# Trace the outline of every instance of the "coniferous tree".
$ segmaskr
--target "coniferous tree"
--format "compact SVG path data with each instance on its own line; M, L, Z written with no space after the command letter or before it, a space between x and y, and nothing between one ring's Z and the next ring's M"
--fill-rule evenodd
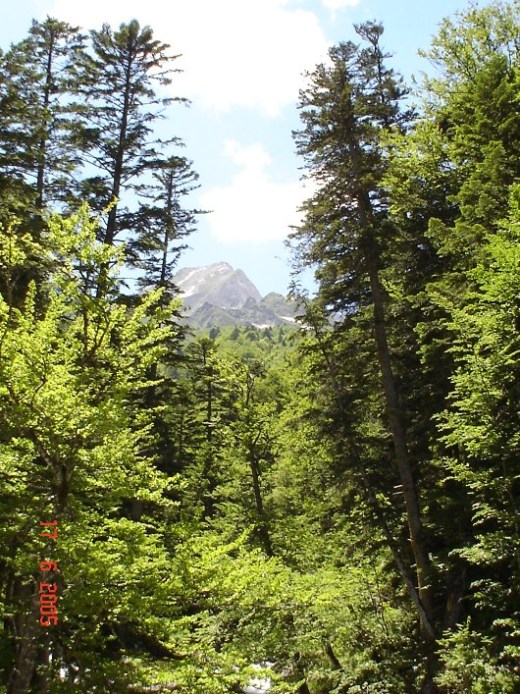
M197 211L184 209L181 203L183 197L195 189L198 176L193 170L189 161L181 157L173 156L158 162L153 174L154 184L149 186L143 196L151 199L150 203L141 203L136 218L135 230L136 240L131 245L131 250L135 255L135 262L145 273L138 279L142 287L163 287L166 297L172 298L175 290L172 284L173 275L181 253L186 247L183 239L193 231Z
M382 28L372 21L356 28L360 41L331 48L331 62L317 67L301 96L302 128L295 141L318 185L294 238L298 263L316 267L319 297L308 304L296 353L289 330L213 328L184 348L172 283L174 268L198 212L181 208L181 199L197 182L188 159L161 151L154 129L168 100L156 95L169 79L167 48L135 22L93 33L89 55L78 32L55 20L33 25L28 39L0 56L0 281L0 514L2 518L0 600L6 617L0 645L6 691L186 691L195 694L242 692L261 663L275 690L317 694L365 691L515 694L519 669L518 364L519 345L518 168L519 1L471 8L442 24L428 55L439 71L426 81L419 121L405 110L405 94L380 47ZM42 540L31 531L35 512L60 517L58 590L64 615L57 630L41 635L35 616ZM99 234L87 209L71 219L40 222L50 206L73 203L78 160L84 160L84 192L99 192L98 211L118 196ZM141 295L122 296L114 275L125 259L141 270ZM122 237L132 237L128 249L117 248ZM74 59L73 82L64 44Z
M11 47L0 59L0 149L1 159L0 182L0 222L8 226L14 220L23 221L24 231L30 233L34 242L38 243L45 228L45 209L70 200L74 186L74 173L78 163L78 154L73 148L70 134L73 106L74 91L71 81L71 66L83 50L84 40L78 29L56 19L48 18L43 23L33 21L27 38ZM37 263L35 253L27 252L24 267L18 268L17 290L22 297L29 281L36 278L41 285L46 270Z
M167 54L169 46L155 39L151 27L141 27L135 19L114 31L106 23L101 30L90 32L92 48L76 66L75 76L79 91L86 103L77 132L77 143L88 165L96 168L97 174L87 177L83 183L83 190L88 200L92 200L94 209L102 210L110 203L115 201L109 212L103 235L103 242L112 245L121 230L133 228L133 218L121 199L129 190L139 194L142 184L141 177L159 167L163 157L161 149L178 140L174 137L162 142L153 131L153 127L163 116L164 108L180 98L158 96L157 91L170 83L173 70L169 65L177 57Z
M77 153L73 150L70 135L71 99L75 93L71 79L72 64L80 59L84 47L84 39L78 28L48 17L43 23L33 21L28 38L13 46L3 57L2 65L3 77L3 96L0 111L3 124L2 137L4 175L17 179L22 179L34 188L34 196L30 204L40 211L47 202L63 201L70 195L72 174L78 163Z
M519 44L518 3L495 3L483 8L471 7L454 19L445 19L429 51L423 52L437 65L438 78L426 80L425 111L431 123L409 141L418 167L405 176L405 190L434 192L425 238L440 259L426 284L418 302L423 319L418 325L424 368L430 372L430 390L437 390L436 406L430 421L434 424L429 452L444 477L431 509L439 505L435 525L445 541L435 550L446 574L456 579L446 602L458 605L444 625L452 630L444 646L454 651L443 655L446 670L438 683L453 687L454 672L464 681L467 688L511 691L511 674L517 666L517 612L505 596L515 590L518 574L514 557L518 534L512 506L514 466L510 454L515 445L510 428L510 387L517 369L512 325L516 310L510 298L516 280L513 272L518 180L518 119L516 99L519 69ZM489 435L500 442L500 472ZM430 182L439 179L440 171L450 187L443 191ZM457 526L443 521L449 508L458 518ZM415 215L417 197L408 199L408 209ZM470 617L472 626L457 627L457 621ZM502 485L501 502L496 495L496 483ZM433 167L431 152L442 153ZM501 546L500 558L489 549ZM452 211L446 216L439 214L443 207ZM394 198L402 188L392 187ZM404 159L397 157L396 172Z
M303 226L292 237L300 240L301 260L317 267L316 276L320 284L321 301L332 311L340 312L346 325L366 307L372 314L370 327L375 339L376 355L379 365L388 426L392 436L396 461L406 512L410 543L417 572L418 595L412 594L426 635L431 639L435 636L431 587L431 568L426 547L417 489L417 482L408 450L404 404L400 401L395 366L392 361L389 337L387 302L382 279L386 251L393 232L388 216L388 200L382 187L382 178L387 165L381 141L386 132L404 127L411 115L400 107L405 93L399 81L387 66L379 43L383 27L373 22L355 28L367 46L362 48L352 43L341 44L330 51L332 67L320 65L310 77L312 83L300 96L301 118L305 128L296 133L297 148L318 183L318 193L303 206L307 215Z

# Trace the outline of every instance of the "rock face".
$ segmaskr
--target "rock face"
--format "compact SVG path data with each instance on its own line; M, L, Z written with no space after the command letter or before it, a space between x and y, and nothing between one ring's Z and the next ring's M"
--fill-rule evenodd
M241 308L249 298L260 301L261 296L254 284L250 281L242 270L235 270L227 263L223 262L206 266L191 268L185 268L179 271L173 279L180 292L186 306L195 311L205 303L209 303L224 308Z
M189 323L194 327L205 328L241 325L253 325L259 327L268 327L293 323L297 308L295 304L286 300L283 295L273 292L263 298L256 287L241 269L234 270L227 262L222 262L200 267L183 268L174 276L173 281L179 290L179 295L183 300Z

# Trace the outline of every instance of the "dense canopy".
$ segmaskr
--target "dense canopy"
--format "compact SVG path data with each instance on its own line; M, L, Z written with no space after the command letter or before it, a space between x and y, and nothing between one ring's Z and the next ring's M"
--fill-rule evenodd
M175 81L175 54L137 21L85 33L55 18L33 23L26 39L0 53L0 600L5 618L0 640L1 690L7 694L75 692L225 694L269 687L271 694L434 694L516 694L520 677L520 2L496 2L446 18L424 54L435 69L413 96L388 63L383 26L374 20L355 27L355 39L331 47L328 59L309 73L299 99L301 125L293 138L315 192L303 205L303 222L289 234L295 271L314 269L318 291L310 298L293 283L292 296L300 305L299 326L246 326L191 331L172 279L199 212L183 204L198 180L176 134L159 139L157 122L186 99L165 97L162 87Z

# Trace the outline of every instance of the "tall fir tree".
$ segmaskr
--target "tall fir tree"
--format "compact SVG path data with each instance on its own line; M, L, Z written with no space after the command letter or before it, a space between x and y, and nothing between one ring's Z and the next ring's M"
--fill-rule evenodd
M84 38L77 28L51 17L42 22L33 21L27 38L11 47L0 59L0 151L1 155L0 188L0 223L8 226L16 220L23 221L24 231L30 233L34 242L38 243L46 226L45 210L69 201L74 191L74 175L79 163L78 153L73 146L71 136L74 106L74 89L71 79L72 66L84 48ZM35 254L29 251L25 258L25 266L18 268L18 294L22 297L31 279L37 279L41 285L46 270L38 264Z
M365 44L363 48L353 43L341 44L330 51L331 66L320 65L310 77L310 86L300 94L300 108L304 129L295 134L298 148L318 186L317 194L303 206L307 216L303 225L292 237L299 242L300 256L305 264L316 265L321 301L332 312L339 312L346 326L366 307L371 312L370 329L375 340L376 355L379 365L388 426L393 440L395 458L405 506L410 543L417 572L418 594L414 598L426 637L435 638L430 562L426 546L417 489L416 473L409 455L406 431L406 415L400 398L389 336L387 298L383 284L384 254L394 233L388 217L388 200L380 184L387 165L381 141L387 131L404 128L411 115L401 106L405 93L399 80L385 64L386 57L379 46L383 28L374 22L355 27Z
M85 39L78 28L49 17L43 22L33 21L27 38L15 45L3 56L2 65L4 90L0 111L3 123L2 138L4 172L15 179L22 179L34 189L31 207L41 210L47 202L65 201L71 191L73 173L78 164L78 156L72 145L70 134L72 104L74 88L71 78L72 66L79 60L84 49Z
M179 258L186 245L184 239L193 231L197 213L201 211L184 209L182 199L197 187L198 175L193 171L191 163L183 157L173 156L158 162L153 174L154 183L147 187L142 196L150 202L141 202L135 221L135 239L130 246L130 253L135 256L134 261L143 272L139 280L140 285L144 287L162 287L165 297L172 298L175 292L172 280Z
M164 108L181 98L159 96L157 91L170 84L173 70L171 63L178 57L168 54L169 46L154 38L152 29L147 26L141 27L136 19L114 31L106 24L98 31L90 32L92 48L75 67L75 79L85 104L77 131L77 143L87 164L83 193L95 209L102 210L112 203L102 235L103 242L112 245L120 231L133 228L133 218L122 199L130 191L139 194L145 174L159 168L164 157L161 150L178 140L172 137L162 142L152 130L162 117Z

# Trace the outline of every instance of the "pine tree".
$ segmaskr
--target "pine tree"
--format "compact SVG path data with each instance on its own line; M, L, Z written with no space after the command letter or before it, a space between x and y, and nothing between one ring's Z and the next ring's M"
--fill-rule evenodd
M30 233L34 243L38 243L46 227L44 209L70 200L74 189L74 173L78 165L78 156L72 145L70 134L74 93L70 78L72 65L83 49L84 39L78 29L56 19L48 18L42 23L33 21L28 37L12 47L0 59L0 151L2 163L0 173L0 222L7 226L16 221L23 222L24 231ZM27 252L24 266L17 269L16 292L22 298L31 279L36 279L41 286L47 270L37 263L35 253Z

